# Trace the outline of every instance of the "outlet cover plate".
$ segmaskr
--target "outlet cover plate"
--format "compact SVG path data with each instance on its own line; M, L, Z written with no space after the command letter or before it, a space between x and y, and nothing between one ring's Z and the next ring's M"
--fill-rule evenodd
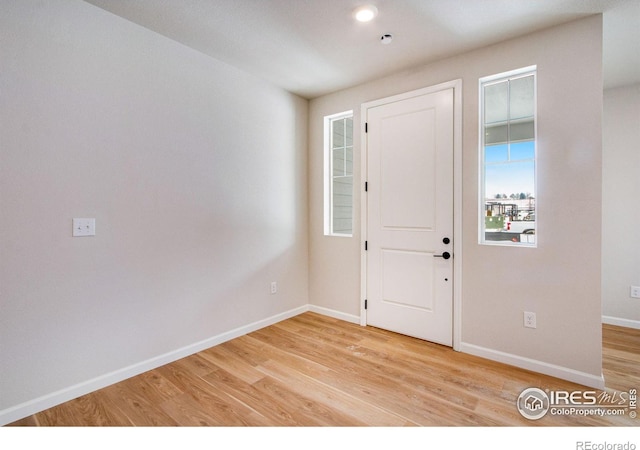
M532 312L526 312L525 310L524 315L524 327L531 328L536 328L536 314Z

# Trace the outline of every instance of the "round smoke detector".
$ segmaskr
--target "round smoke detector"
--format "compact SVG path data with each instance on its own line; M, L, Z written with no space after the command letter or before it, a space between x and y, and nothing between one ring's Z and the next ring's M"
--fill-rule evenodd
M393 38L394 37L390 34L383 34L380 38L380 42L383 44L389 44L392 42Z

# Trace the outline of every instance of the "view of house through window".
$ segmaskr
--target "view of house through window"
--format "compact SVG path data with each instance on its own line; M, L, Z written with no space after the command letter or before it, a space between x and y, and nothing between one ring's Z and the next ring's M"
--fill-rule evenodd
M487 244L498 244L536 246L536 193L535 178L536 139L535 68L528 68L517 71L484 78L480 80L481 109L480 114L481 193L480 242Z
M351 236L353 224L353 112L349 111L344 113L325 117L325 235L332 235Z

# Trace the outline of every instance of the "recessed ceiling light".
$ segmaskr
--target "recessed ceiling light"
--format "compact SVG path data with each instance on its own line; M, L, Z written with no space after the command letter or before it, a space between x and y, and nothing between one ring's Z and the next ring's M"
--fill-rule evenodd
M377 15L378 11L376 7L372 5L367 5L354 9L354 15L355 19L360 22L368 22L374 19Z

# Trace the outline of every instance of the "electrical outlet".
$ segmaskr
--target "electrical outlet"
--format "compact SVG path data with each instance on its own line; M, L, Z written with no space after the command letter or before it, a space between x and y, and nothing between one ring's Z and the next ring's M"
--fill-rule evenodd
M524 327L531 328L536 328L536 314L532 312L526 312L525 310L524 315Z
M277 283L278 282L275 281L271 282L270 291L271 294L276 294L277 292Z
M630 292L630 296L633 298L640 298L640 286L631 286Z

